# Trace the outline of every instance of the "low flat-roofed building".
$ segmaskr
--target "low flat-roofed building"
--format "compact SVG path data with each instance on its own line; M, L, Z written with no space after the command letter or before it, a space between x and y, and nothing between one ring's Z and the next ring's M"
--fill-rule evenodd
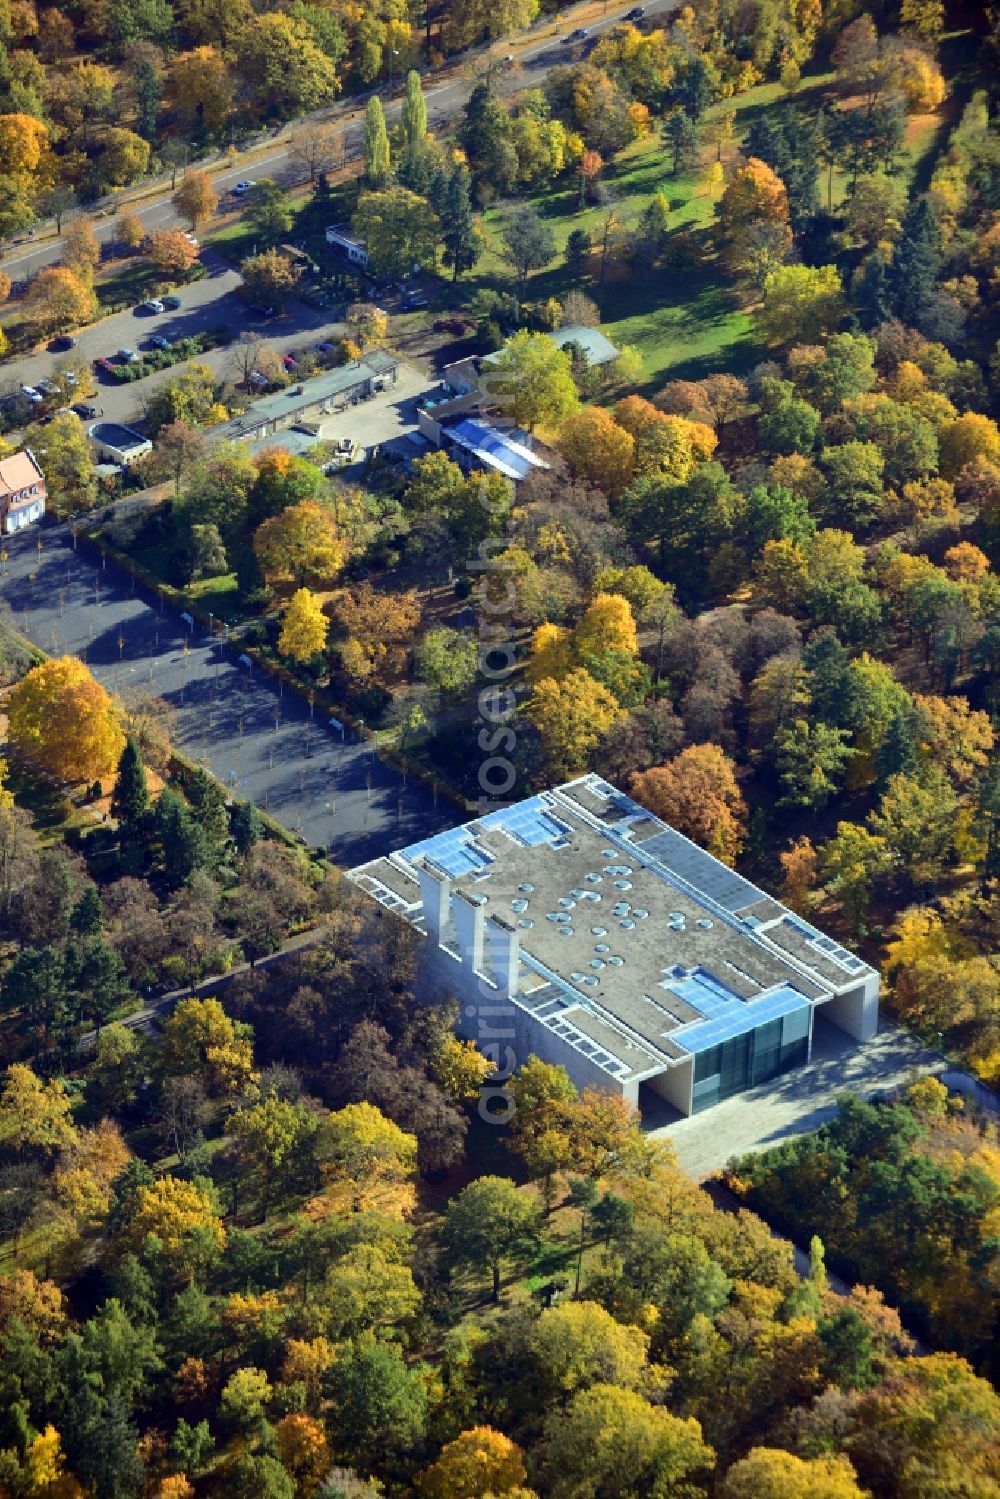
M401 360L385 351L376 349L360 358L254 400L246 411L211 429L210 435L213 440L258 442L290 427L301 426L306 429L316 424L314 419L340 411L351 405L375 395L396 383Z
M98 458L127 468L153 450L149 439L133 429L118 423L101 421L88 428L88 436L97 451Z
M368 267L369 257L364 242L354 235L347 224L339 224L325 228L325 237L328 244L340 252L352 264L364 269Z
M44 474L32 451L26 448L0 459L0 534L13 534L40 520L45 512L47 493Z
M425 934L421 984L432 994L458 997L461 1032L491 1054L497 1035L518 1064L531 1054L566 1067L577 1086L600 1085L638 1105L643 1087L687 1116L808 1061L816 1009L856 1040L865 1041L877 1031L879 973L595 774L588 775L351 870L350 880Z

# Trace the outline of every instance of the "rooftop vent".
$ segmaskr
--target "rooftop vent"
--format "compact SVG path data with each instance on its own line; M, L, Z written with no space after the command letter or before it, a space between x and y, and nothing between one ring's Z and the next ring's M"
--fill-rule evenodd
M624 959L620 956L616 955L609 958L608 962L610 966L619 967L624 965Z
M608 929L603 926L592 926L591 931L592 934L598 937L605 937L608 933Z
M598 953L606 953L610 951L610 945L604 942L600 942L594 945L594 951Z
M528 909L529 903L526 899L521 898L512 900L512 909L514 913L518 914L522 913Z
M525 918L518 921L518 927L524 929L532 929L534 925L534 921L529 918Z
M643 908L633 908L632 914L635 919L640 920L647 918L650 912Z
M697 922L697 926L702 929L708 930L713 928L714 922L708 918L699 918Z
M628 930L634 929L636 923L632 920L628 918L621 920L619 924L621 928Z
M521 892L527 894L533 893L534 889L533 884L525 882L518 885L518 890Z
M587 883L596 884L602 882L603 877L600 873L594 872L590 872L585 876Z

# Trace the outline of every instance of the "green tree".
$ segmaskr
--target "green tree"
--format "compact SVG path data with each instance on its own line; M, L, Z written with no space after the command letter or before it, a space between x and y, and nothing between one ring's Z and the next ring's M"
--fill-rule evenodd
M503 242L501 257L514 269L517 298L523 298L530 274L545 267L554 259L556 251L555 240L552 231L533 208L526 204L512 209L505 217L502 230Z
M919 777L898 774L890 777L878 807L869 817L870 826L877 837L883 840L895 864L906 879L916 886L929 886L942 875L953 854L958 806L956 795L946 777L940 771L925 769Z
M417 670L420 678L439 688L442 698L463 694L474 682L478 671L479 647L474 634L440 626L427 632L417 650Z
M427 1416L427 1393L420 1369L409 1369L397 1344L359 1341L340 1350L328 1379L337 1412L338 1428L346 1448L354 1458L363 1464L369 1464L389 1453L410 1450L423 1437Z
M854 529L864 529L878 519L884 508L884 491L883 480L885 461L879 449L874 443L855 440L826 448L822 456L822 465L826 480L826 487L821 500L825 520L834 525L841 525Z
M379 97L373 94L366 108L364 127L364 167L366 180L373 189L380 190L385 186L391 171L390 147L384 112Z
M263 246L270 248L286 239L292 228L294 220L293 206L286 192L272 178L261 178L252 184L244 197L244 214L248 227Z
M449 175L441 205L441 234L443 242L443 262L452 268L453 280L457 280L460 274L474 267L482 252L482 241L475 222L471 198L471 179L467 166L459 161L453 167Z
M427 199L403 186L387 186L382 191L361 193L353 220L354 231L367 247L369 268L376 277L399 277L410 273L415 265L433 268L440 228L437 216Z
M419 72L412 68L406 75L405 90L401 113L401 120L405 141L405 151L411 159L425 150L427 130L427 108Z
M532 430L536 424L556 425L572 414L579 404L579 395L573 379L571 355L543 334L520 331L491 359L486 385L490 398L511 411L516 422Z
M866 1499L867 1492L859 1486L856 1473L847 1457L838 1455L804 1459L784 1450L757 1447L730 1468L720 1488L721 1499Z
M241 856L264 837L264 825L258 809L251 801L241 801L235 805L231 817L231 834L237 851Z
M118 764L118 770L112 794L110 810L119 825L119 836L124 850L129 846L137 849L144 835L150 808L150 798L145 768L138 742L130 735L127 739Z
M286 1172L300 1170L307 1143L316 1130L316 1119L300 1105L273 1096L252 1107L236 1111L230 1120L230 1128L242 1152L260 1175L262 1187L261 1209L263 1219L267 1219L273 1187L282 1181Z
M208 844L200 824L183 798L171 786L163 788L157 801L153 820L155 832L162 850L162 858L165 877L173 889L182 885L196 869L204 867L209 857Z
M57 413L45 426L31 426L25 436L45 473L46 486L51 506L59 516L71 516L91 509L97 500L97 478L93 455L80 418L73 412Z
M453 1264L474 1267L486 1266L491 1271L494 1302L500 1302L502 1268L505 1261L522 1257L537 1237L539 1220L537 1207L507 1178L487 1175L474 1181L449 1203L442 1233L447 1256Z
M848 731L796 718L780 730L776 742L776 767L784 789L781 800L786 805L819 810L841 789L843 774L852 756Z
M863 827L846 821L838 823L836 834L821 850L819 861L820 878L842 908L849 923L856 932L861 932L874 884L887 880L892 868L892 854L884 837L872 833Z
M935 291L942 260L941 233L930 198L923 196L913 200L904 217L901 235L894 248L890 278L890 293L896 314L909 326L919 326L924 311Z

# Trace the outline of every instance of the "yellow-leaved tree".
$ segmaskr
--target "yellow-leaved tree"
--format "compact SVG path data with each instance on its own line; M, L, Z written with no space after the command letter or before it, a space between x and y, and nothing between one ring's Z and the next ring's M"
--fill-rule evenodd
M549 677L537 682L525 711L526 716L539 732L548 770L558 780L564 780L587 769L602 738L625 713L609 690L582 668L576 668L560 680Z
M319 502L306 500L288 506L259 526L254 534L253 547L268 582L289 579L299 585L331 583L336 577L346 561L347 550L331 510Z
M126 742L112 699L83 663L74 657L67 656L44 662L30 671L11 692L8 707L10 741L31 763L66 781L90 781L113 774Z
M435 1462L415 1479L415 1485L422 1499L480 1499L487 1494L502 1496L509 1494L512 1489L523 1489L526 1481L526 1469L521 1448L504 1434L489 1426L478 1426L467 1430L445 1445Z
M132 1241L139 1248L150 1234L158 1239L168 1260L185 1266L223 1249L226 1236L216 1208L206 1187L167 1174L137 1191L130 1227Z
M417 1144L415 1136L404 1131L373 1105L363 1101L329 1114L321 1124L317 1134L316 1152L325 1184L325 1192L307 1206L312 1217L321 1218L332 1212L371 1210L399 1217L412 1209L416 1198L412 1179L415 1173Z
M322 652L326 645L330 621L324 613L319 598L307 588L301 587L294 593L285 612L278 641L279 652L297 662L304 663L312 660Z

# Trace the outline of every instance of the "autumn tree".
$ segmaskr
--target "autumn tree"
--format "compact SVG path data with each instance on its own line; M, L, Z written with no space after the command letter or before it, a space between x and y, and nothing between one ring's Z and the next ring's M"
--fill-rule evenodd
M293 158L308 170L310 185L315 184L317 177L332 170L342 158L344 147L339 129L331 122L305 122L295 130L291 138L290 150Z
M237 1110L231 1118L230 1126L239 1148L261 1176L261 1215L266 1221L273 1187L282 1181L284 1173L301 1165L308 1142L316 1129L317 1120L299 1104L272 1096L248 1108Z
M237 1093L252 1081L254 1074L250 1026L231 1020L217 998L181 1000L163 1026L161 1052L162 1065L165 1075L193 1075L201 1077L212 1095L224 1097Z
M54 414L47 423L29 426L27 434L31 447L45 474L50 507L61 517L91 510L97 499L97 479L93 452L81 421L74 411L65 410Z
M6 1148L20 1154L34 1151L50 1156L72 1145L76 1137L71 1116L71 1101L62 1082L56 1078L44 1082L26 1065L14 1063L8 1067L0 1097L0 1142Z
M253 547L266 578L270 581L290 580L301 586L329 584L339 573L346 559L346 547L340 535L332 508L312 500L303 500L285 508L262 523L254 533Z
M68 227L63 238L63 264L85 281L89 280L100 261L101 253L100 243L97 238L90 220L81 215L75 218Z
M151 234L147 253L151 262L165 277L174 278L180 277L194 265L198 258L198 251L183 232L173 229L157 229Z
M188 221L192 230L197 229L198 225L210 219L218 205L218 197L209 173L203 170L188 170L172 199L173 205L179 214Z
M639 1499L639 1495L682 1493L690 1480L714 1466L714 1451L704 1443L698 1420L675 1416L663 1406L654 1406L636 1392L600 1382L576 1394L566 1407L552 1412L546 1421L543 1448L547 1488L553 1499L573 1499L577 1495L602 1493L610 1483L623 1499Z
M213 1257L224 1248L226 1234L206 1186L170 1175L165 1175L138 1189L129 1222L129 1237L134 1245L141 1247L148 1235L154 1235L166 1256L176 1264L189 1267L207 1256Z
M93 293L77 273L68 267L44 267L32 279L26 299L27 309L34 323L44 332L75 326L89 322L93 315L95 305Z
M278 649L280 653L299 663L306 663L313 660L324 651L329 629L329 621L317 596L305 587L296 590L289 602L284 614L278 640Z
M818 266L789 265L778 267L768 272L763 282L763 303L757 315L762 332L769 343L779 345L796 340L815 341L835 328L844 315L843 289L838 269L832 265Z
M865 1499L866 1493L859 1485L856 1474L848 1458L840 1455L804 1459L784 1450L759 1447L737 1462L727 1472L720 1491L721 1499Z
M68 656L46 661L34 668L14 688L8 700L8 736L29 762L64 780L90 782L114 772L126 741L110 697L80 660Z
M630 790L638 801L725 862L733 863L742 846L745 835L746 806L735 777L733 764L718 745L702 744L688 747L665 765L639 773L632 778Z
M141 219L136 214L128 212L120 213L115 222L115 235L119 243L125 245L128 249L137 250L142 243L146 232Z
M440 228L437 216L427 199L405 187L388 185L380 191L361 193L352 222L354 231L367 246L369 269L377 278L398 277L409 274L416 267L433 268Z
M631 480L634 460L635 441L632 435L618 424L610 413L599 407L585 406L564 421L559 433L559 447L574 475L588 479L613 498L620 496Z
M524 712L539 733L548 768L555 780L563 780L588 768L593 755L604 736L624 713L613 694L580 666L560 680L546 678L537 682Z
M244 261L241 266L241 289L245 297L255 306L281 308L294 288L296 280L294 267L290 259L275 249L269 249Z
M463 1432L443 1447L436 1461L416 1477L415 1486L422 1499L483 1499L488 1494L501 1499L513 1489L522 1489L526 1483L527 1474L521 1450L509 1437L489 1426L477 1426Z

